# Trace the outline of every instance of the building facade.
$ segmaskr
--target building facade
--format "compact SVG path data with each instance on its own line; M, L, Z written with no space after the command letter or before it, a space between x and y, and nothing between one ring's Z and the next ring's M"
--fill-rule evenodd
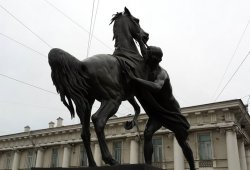
M189 132L188 142L193 150L196 168L200 170L250 170L250 117L245 106L240 99L182 108L182 112L191 125ZM81 129L81 124L62 126L62 119L58 117L56 127L53 122L48 123L50 128L32 131L27 125L24 132L10 135L0 136L0 170L20 170L29 169L32 167L83 167L88 165L87 157L80 137ZM138 126L130 130L124 130L124 122L133 119L131 115L123 117L112 117L108 122L105 129L106 139L110 150L114 158L122 164L129 164L144 163L143 152L143 133L147 119L147 115L141 114L138 120ZM169 170L181 170L188 169L188 164L172 132L162 127L161 129L156 132L153 141L154 150L153 157L153 165ZM96 163L100 166L104 165L101 158L101 154L96 135L92 123L91 126L91 147Z

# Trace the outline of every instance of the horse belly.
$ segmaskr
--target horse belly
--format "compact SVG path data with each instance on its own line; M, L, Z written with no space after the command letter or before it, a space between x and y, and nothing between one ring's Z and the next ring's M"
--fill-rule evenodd
M121 70L118 62L115 57L114 57L110 55L97 55L92 57L91 57L84 61L85 66L88 73L91 85L91 89L90 91L97 100L102 101L100 100L110 99L110 98L122 101L122 100L126 100L127 96L126 87L128 86L124 85L124 81L122 77Z

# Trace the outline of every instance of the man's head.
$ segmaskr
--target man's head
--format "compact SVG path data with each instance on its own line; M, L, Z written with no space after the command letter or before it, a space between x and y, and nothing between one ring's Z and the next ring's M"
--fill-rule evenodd
M160 62L161 62L163 54L163 53L160 47L153 46L149 46L147 49L147 53L149 58L149 61L154 63L157 64Z

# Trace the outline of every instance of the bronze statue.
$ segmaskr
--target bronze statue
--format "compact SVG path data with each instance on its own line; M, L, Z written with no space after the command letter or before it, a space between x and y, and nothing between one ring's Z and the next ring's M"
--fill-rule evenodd
M113 29L114 37L113 35L113 40L115 40L115 50L113 54L119 61L122 67L127 66L135 73L138 74L137 71L143 63L144 59L142 58L147 56L146 55L146 50L145 46L147 41L148 41L148 33L144 32L143 29L141 28L140 27L139 23L139 19L132 16L129 10L125 7L124 12L115 14L113 18L112 17L111 22L110 24L114 22ZM136 39L140 46L141 52L143 56L140 55L136 46L133 42L133 39L126 39L129 35L123 30L136 29L140 28L142 32L146 35L142 36L141 36L139 31L137 30L130 30L135 34L133 35L134 39ZM131 27L131 22L124 22L124 20L129 20L127 19L132 18L133 24L135 24L139 27Z
M152 138L153 134L163 126L168 129L174 132L176 138L183 151L184 154L189 164L191 170L195 170L194 160L192 151L189 145L186 141L188 136L188 132L187 131L190 127L190 125L186 119L181 113L180 106L175 98L172 93L172 89L169 76L166 70L165 70L158 64L161 62L163 54L161 48L152 46L148 48L148 57L145 62L146 62L147 68L152 73L148 76L148 80L143 79L136 77L128 67L126 70L131 79L134 80L136 86L138 86L136 93L136 96L139 101L144 109L147 115L149 116L144 133L144 157L147 164L152 164L152 155L153 151ZM126 122L125 128L130 129L136 124L135 122L138 115L135 115L136 118L129 122Z
M81 61L61 49L52 49L49 54L49 63L51 67L51 77L64 105L69 109L72 117L75 117L74 102L76 108L76 112L82 124L82 132L81 136L85 147L89 163L89 166L96 166L90 146L90 131L89 131L91 111L94 100L100 101L101 105L95 114L91 117L94 125L101 151L103 161L107 164L112 165L119 164L112 157L108 149L105 139L104 129L108 119L116 113L122 101L127 100L131 103L135 110L135 120L127 123L131 129L140 111L140 109L134 98L136 96L146 112L150 116L144 134L145 146L144 144L145 159L146 163L151 164L152 150L152 135L162 126L166 127L174 132L179 143L189 163L191 170L194 170L194 165L192 152L186 141L188 134L189 125L184 116L180 115L180 108L178 103L174 98L172 94L172 90L167 72L158 65L161 60L162 54L161 49L153 47L148 51L146 51L146 43L148 39L148 34L140 27L138 19L132 16L126 7L123 13L118 13L112 18L111 23L114 23L114 28L115 50L113 55L101 54L90 57ZM139 53L134 41L135 40L139 43L143 57ZM156 92L160 90L162 94Z
M113 165L119 164L118 162L112 158L107 146L105 139L104 129L108 119L116 113L122 101L129 100L134 107L136 112L139 112L139 107L134 99L134 86L132 86L131 81L127 81L124 74L120 66L120 63L117 58L111 55L101 54L90 57L80 61L68 53L60 49L55 48L50 51L48 56L50 65L52 70L51 75L53 82L56 87L58 93L60 93L61 101L69 110L73 118L75 115L75 111L73 105L74 102L77 114L80 119L82 126L82 132L81 136L84 144L89 162L89 166L96 166L90 147L90 131L89 131L91 111L94 100L100 101L101 105L97 112L91 116L94 125L101 151L103 160L106 164ZM133 53L135 57L140 57L140 56L133 39L140 41L148 39L148 34L141 29L137 19L131 15L129 11L126 8L125 11L114 17L113 21L119 31L121 26L122 31L113 32L116 40L117 47L120 49L125 49L125 51L129 51L129 55ZM130 63L126 66L132 66Z

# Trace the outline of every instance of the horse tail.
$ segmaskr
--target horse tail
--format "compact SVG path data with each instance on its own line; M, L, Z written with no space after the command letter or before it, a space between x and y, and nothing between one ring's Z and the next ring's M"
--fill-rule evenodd
M48 55L48 59L51 69L51 76L53 83L56 87L57 92L61 95L60 96L61 100L66 107L67 107L70 112L71 116L71 118L75 117L75 112L72 100L77 108L81 108L83 112L84 113L86 109L90 109L89 103L86 97L88 95L87 88L88 90L88 85L86 81L86 76L81 69L81 62L77 59L68 53L60 49L55 48L51 50L50 51ZM67 97L67 102L66 100Z

